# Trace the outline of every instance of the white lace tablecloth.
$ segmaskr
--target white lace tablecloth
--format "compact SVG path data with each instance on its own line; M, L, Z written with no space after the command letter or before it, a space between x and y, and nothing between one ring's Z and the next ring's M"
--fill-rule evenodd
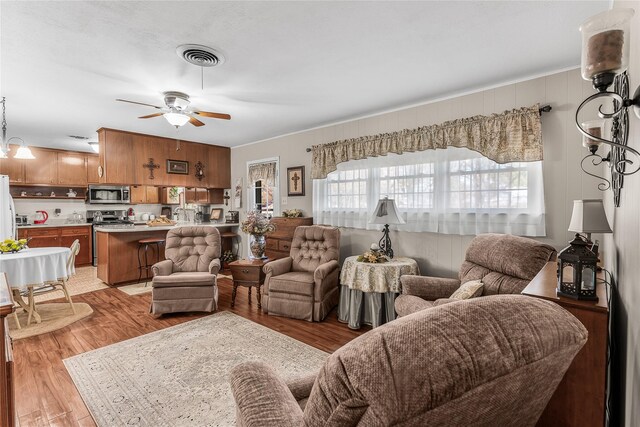
M70 255L70 248L64 247L48 247L44 248L29 248L17 253L0 254L0 272L6 272L10 287L22 290L26 289L28 285L38 285L48 281L54 281L68 276L74 272L67 271L67 262Z
M351 289L359 290L365 292L372 292L383 293L390 292L401 293L400 277L403 275L419 275L419 268L417 262L410 258L395 258L388 262L384 263L366 263L357 261L358 256L350 256L343 263L340 280L342 285L347 286Z

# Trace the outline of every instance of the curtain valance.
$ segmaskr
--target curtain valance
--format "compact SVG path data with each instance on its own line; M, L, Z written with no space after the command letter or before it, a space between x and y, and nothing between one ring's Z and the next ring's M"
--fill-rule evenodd
M505 163L527 161L538 161L543 159L543 148L539 104L529 107L525 107L487 116L475 116L417 128L332 142L313 146L312 179L324 179L330 173L336 170L339 163L371 157L383 156L389 153L401 154L405 152L412 152L451 147L461 147L473 150L498 163Z
M269 162L265 163L258 163L249 165L248 171L248 175L249 181L251 185L257 181L264 181L268 186L273 187L275 186L276 172L276 162Z

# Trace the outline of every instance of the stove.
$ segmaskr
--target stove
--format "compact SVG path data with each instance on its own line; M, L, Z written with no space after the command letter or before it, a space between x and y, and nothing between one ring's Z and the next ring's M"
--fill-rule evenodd
M127 220L126 211L122 210L88 210L86 216L87 222L92 224L93 260L93 265L97 266L98 259L97 256L96 227L115 228L133 227L135 222Z

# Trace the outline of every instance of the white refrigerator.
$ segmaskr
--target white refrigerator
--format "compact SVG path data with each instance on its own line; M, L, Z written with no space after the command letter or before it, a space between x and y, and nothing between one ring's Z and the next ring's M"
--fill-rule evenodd
M16 212L14 202L9 190L9 176L4 175L0 175L0 203L1 201L0 210L0 241L10 238L16 238L17 231L15 219Z

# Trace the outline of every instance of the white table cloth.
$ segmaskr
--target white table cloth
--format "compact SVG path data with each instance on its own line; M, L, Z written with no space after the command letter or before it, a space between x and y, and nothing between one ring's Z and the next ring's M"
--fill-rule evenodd
M64 247L47 247L45 248L29 248L16 253L10 253L0 254L0 272L5 272L10 286L14 289L26 290L29 285L33 286L42 284L48 281L55 281L59 279L68 277L74 271L67 271L67 262L71 253L70 248Z

